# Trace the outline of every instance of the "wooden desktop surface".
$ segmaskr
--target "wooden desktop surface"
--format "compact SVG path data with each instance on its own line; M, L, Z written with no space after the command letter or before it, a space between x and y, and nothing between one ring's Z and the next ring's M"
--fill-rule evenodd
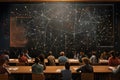
M76 59L69 59L69 62L72 63L79 64L79 61ZM18 60L19 59L9 59L9 63L19 63ZM34 63L34 59L28 59L29 64L30 63ZM55 63L58 63L58 59L55 59ZM48 61L49 60L45 59L45 63L48 63Z
M12 74L31 74L31 66L9 66L8 68ZM47 74L56 74L60 73L61 70L64 69L64 66L46 66L46 70L44 70L44 73ZM110 66L93 66L94 72L95 73L112 73L112 71L107 68ZM81 66L71 66L70 68L72 72L73 73L77 73L75 70Z
M69 62L72 64L79 64L79 60L77 59L69 59ZM9 63L11 64L12 63L19 63L18 60L19 59L9 59ZM108 60L99 60L99 64L108 64ZM30 63L34 63L34 59L28 59L29 64ZM58 65L58 59L55 59L55 61ZM45 63L48 63L48 61L49 60L45 59Z

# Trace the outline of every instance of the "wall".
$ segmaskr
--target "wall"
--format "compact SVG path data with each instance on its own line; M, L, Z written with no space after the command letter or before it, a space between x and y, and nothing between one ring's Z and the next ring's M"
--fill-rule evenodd
M50 50L54 51L54 53L58 53L63 50L67 53L72 53L72 51L78 51L76 52L83 51L87 51L96 50L100 52L107 49L109 50L114 48L118 50L120 41L119 40L119 14L119 4L117 3L89 3L83 3L85 4L79 3L69 3L71 2L65 3L66 2L61 3L57 2L57 4L53 2L54 3L33 3L35 4L30 3L26 4L22 3L15 3L1 4L2 6L6 6L5 10L2 10L1 17L1 21L4 21L1 24L2 27L0 29L1 34L0 36L3 38L0 38L1 44L0 43L1 48L3 48L14 47L9 44L10 36L9 30L10 26L23 27L26 31L21 34L25 34L27 41L28 39L28 44L27 44L23 47L31 48L33 47L39 49L41 52L46 53ZM11 19L10 17L21 17L14 23L18 23L10 25ZM7 34L7 39L6 36L6 32ZM4 7L0 7L1 9ZM21 46L17 46L15 47L19 47ZM28 17L28 19L25 18ZM7 26L7 28L4 27Z

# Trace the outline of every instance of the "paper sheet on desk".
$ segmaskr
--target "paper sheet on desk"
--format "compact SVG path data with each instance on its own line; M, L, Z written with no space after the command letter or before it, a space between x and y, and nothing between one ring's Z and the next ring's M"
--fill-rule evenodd
M108 68L108 69L113 70L116 68L111 66L109 67Z
M108 60L100 60L100 63L108 63Z
M61 69L57 69L56 72L61 72Z
M30 73L32 70L33 69L30 69Z
M29 59L28 59L29 62L33 60Z
M14 61L16 59L9 59L9 61Z
M74 60L68 60L71 62L77 62L79 60L76 59L72 59Z
M17 61L18 61L18 59L14 60Z
M75 67L72 69L76 70L79 68Z
M14 71L18 70L18 67L14 67L12 68L8 68L8 70L13 70Z

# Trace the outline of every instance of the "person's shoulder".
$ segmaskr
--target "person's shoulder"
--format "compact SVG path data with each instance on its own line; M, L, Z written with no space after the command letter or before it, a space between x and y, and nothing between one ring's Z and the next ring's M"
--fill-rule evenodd
M118 65L119 70L120 69L120 65Z
M82 65L78 68L83 68L87 65Z
M50 55L54 58L56 57L54 55Z
M68 57L64 56L63 57L67 59L68 59Z
M58 59L62 58L62 56L59 56Z
M93 58L95 56L93 55L89 58Z
M96 58L96 56L94 55L91 57Z
M89 67L93 68L93 66L89 64Z
M35 62L32 66L32 67L36 66L36 64Z
M66 69L62 69L64 70L61 70L61 72L71 72L71 70Z
M49 56L46 58L49 59L51 57Z
M109 57L108 60L111 60L112 58L113 57Z
M64 72L65 70L66 69L62 69L61 72Z
M39 63L38 64L39 66L44 67L44 65Z
M55 58L53 57L55 56L52 55L48 56L48 58Z

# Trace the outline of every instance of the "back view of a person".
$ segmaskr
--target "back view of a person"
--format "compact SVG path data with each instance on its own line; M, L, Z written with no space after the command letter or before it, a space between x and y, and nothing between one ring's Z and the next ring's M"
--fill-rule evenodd
M120 65L116 66L118 67L109 67L110 70L112 70L113 74L111 77L111 80L120 80Z
M90 65L90 60L87 57L82 58L83 65L82 65L76 70L76 72L80 72L81 73L81 77L80 76L77 76L77 80L86 80L87 77L87 80L93 80L93 76L91 76L92 79L88 78L86 75L86 74L84 75L84 73L87 73L88 75L90 74L90 75L93 74L93 67ZM82 78L80 79L80 78ZM85 76L86 76L86 77Z
M60 57L58 57L59 66L60 65L64 65L65 63L66 61L67 63L68 59L64 54L64 52L60 52Z
M35 62L32 66L32 73L37 74L43 74L44 66L38 62L40 61L39 58L35 58Z
M4 63L5 65L5 60L4 59L0 59L0 74L10 74L10 72L5 68Z
M47 57L48 63L48 64L52 66L56 65L55 62L55 58L52 54L52 52L49 52L49 56Z
M44 59L45 61L45 55L44 54L40 54L38 58L41 60L38 62L44 66L44 71L46 69L46 65Z
M79 67L76 71L78 72L87 73L92 73L93 72L93 68L90 64L90 60L86 57L85 57L82 59L83 65Z
M79 56L78 57L80 63L82 63L82 58L87 57L84 52L80 52Z
M62 80L72 80L72 73L70 69L70 65L69 62L66 62L65 65L65 69L61 70L62 78Z
M116 66L120 64L118 57L116 57L115 53L113 52L115 51L111 52L111 57L109 57L108 62L109 65L112 66Z
M35 58L35 62L32 66L32 80L45 80L45 77L43 72L44 68L42 64L39 63L40 59L39 61L39 58Z
M28 60L26 56L23 55L25 54L20 54L20 57L18 59L19 63L23 63L28 64Z
M98 62L98 57L96 56L96 52L94 51L92 51L92 56L90 58L90 63L93 64L97 64Z

